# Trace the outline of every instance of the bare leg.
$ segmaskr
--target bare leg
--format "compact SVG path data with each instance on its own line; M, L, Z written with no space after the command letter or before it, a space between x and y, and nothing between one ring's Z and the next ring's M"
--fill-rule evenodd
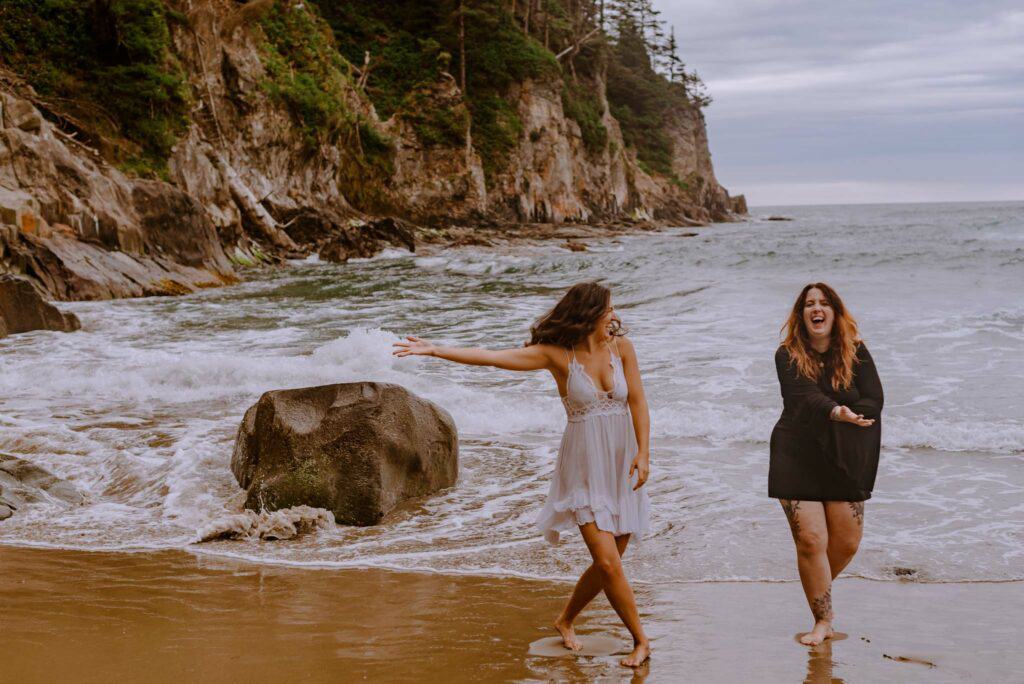
M615 538L608 532L599 530L593 522L580 526L581 533L593 559L593 565L597 570L602 581L602 587L611 605L634 638L634 650L620 662L623 666L636 667L642 664L649 656L651 651L649 642L642 628L635 602L635 596L625 576Z
M831 583L832 575L827 552L828 542L828 530L824 506L821 502L780 500L790 524L796 546L798 567L802 585L815 622L813 629L801 638L801 644L815 645L832 636L832 620Z
M864 502L825 502L825 513L828 531L827 553L832 576L834 580L849 563L857 552L862 537L864 516Z
M554 625L562 637L564 645L571 650L580 650L581 645L573 630L573 622L583 609L601 592L603 585L601 574L592 563L580 577L570 598ZM623 535L614 538L620 559L624 554L631 535Z

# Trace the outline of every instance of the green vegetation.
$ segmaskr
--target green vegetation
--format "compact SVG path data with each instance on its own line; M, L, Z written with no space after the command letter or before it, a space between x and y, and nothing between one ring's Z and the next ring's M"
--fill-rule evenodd
M517 86L527 80L560 81L563 111L579 125L587 152L597 154L611 146L596 85L606 77L610 112L620 122L626 146L633 148L643 169L671 177L671 143L664 131L666 121L680 108L707 105L698 76L687 71L678 56L675 35L664 30L650 0L555 0L511 2L507 0L313 0L303 3L276 1L254 14L265 38L261 47L268 75L262 88L290 111L311 149L334 142L353 155L356 168L343 170L352 183L366 185L391 173L393 144L360 110L357 91L363 90L383 119L395 114L410 123L423 145L454 148L464 145L469 130L489 180L502 171L524 131L511 97ZM171 49L171 33L188 23L166 0L0 0L0 65L23 77L35 88L44 107L129 172L150 175L163 173L171 147L186 128L190 97L185 75ZM465 91L460 104L440 96L450 73Z
M441 71L450 69L451 53L445 52L435 37L443 13L436 3L413 1L381 3L370 0L339 1L333 0L316 0L320 13L332 28L337 49L353 65L362 69L366 52L370 53L370 73L367 79L366 91L380 116L386 119L401 108L407 95L421 86L438 81Z
M470 116L466 107L462 104L449 108L439 107L436 102L431 100L431 89L427 86L421 86L413 90L402 102L402 116L413 125L417 138L427 147L459 147L465 144L470 121Z
M639 165L647 172L672 176L672 154L671 141L664 130L665 123L673 112L679 109L692 106L684 86L669 81L654 70L649 52L642 37L632 24L620 25L618 39L613 48L615 54L609 63L607 79L607 94L612 115L619 121L625 144L636 150Z
M466 111L424 108L423 93L442 78L441 73L449 70L459 79L459 62L464 48L466 67L466 104L472 124L473 143L484 161L485 173L490 177L504 166L522 131L522 124L506 97L511 86L527 79L558 75L560 71L552 53L520 29L509 10L509 4L500 0L444 0L427 4L419 0L400 0L384 4L374 0L322 1L317 3L333 30L338 48L349 61L361 70L366 52L370 52L370 69L365 90L381 116L387 117L395 113L412 121L418 135L426 145L464 145ZM460 12L465 33L463 42L459 36Z
M353 118L346 106L345 95L349 87L346 63L334 48L330 34L325 32L315 16L307 11L275 2L260 23L268 41L263 45L264 63L270 78L262 85L271 96L283 102L301 125L310 145L314 146L321 142L333 142L350 126Z
M528 79L563 78L562 102L565 113L579 125L587 151L595 154L609 147L608 133L602 122L602 104L596 94L596 82L607 74L611 113L620 121L626 145L635 149L641 166L652 173L671 175L671 143L663 128L668 116L680 107L704 106L708 101L695 74L687 72L679 57L674 32L666 33L650 0L552 0L510 3L505 0L443 0L427 3L416 0L396 0L385 4L372 0L317 0L324 18L331 24L337 47L360 75L369 52L369 74L364 74L366 91L382 118L397 114L411 120L420 139L427 145L456 146L464 143L465 112L429 104L423 95L449 71L461 83L461 65L465 62L465 95L473 141L483 160L488 179L501 170L522 133L522 124L508 97L513 86Z
M277 0L259 21L267 41L262 46L264 62L269 76L263 86L271 97L283 103L302 128L307 146L312 150L325 143L339 143L353 156L353 168L340 169L347 194L357 206L370 210L379 199L379 183L371 182L393 175L393 142L355 108L350 103L356 89L350 74L351 66L337 49L332 32L315 7L293 5Z
M178 18L168 12L161 0L4 0L0 5L0 65L16 73L34 87L44 104L80 127L86 139L98 145L127 171L144 175L163 174L171 147L186 127L189 96L183 69L171 54L169 21Z
M608 143L608 133L601 119L603 113L601 103L592 90L575 83L568 82L563 86L562 99L563 107L565 114L580 126L582 136L586 149L591 153L595 154L604 150Z

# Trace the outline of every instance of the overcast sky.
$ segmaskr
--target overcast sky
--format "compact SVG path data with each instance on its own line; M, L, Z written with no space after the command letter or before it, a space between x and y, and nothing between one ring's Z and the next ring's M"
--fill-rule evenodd
M702 76L714 101L706 111L716 175L732 194L745 193L751 205L927 201L1024 200L1024 1L1010 0L654 0L664 19L675 26L682 59Z

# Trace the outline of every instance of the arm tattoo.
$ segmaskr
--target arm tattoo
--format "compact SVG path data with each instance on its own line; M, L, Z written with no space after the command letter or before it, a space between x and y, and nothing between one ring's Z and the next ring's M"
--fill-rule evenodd
M811 603L811 607L812 613L816 621L832 620L833 616L831 593L831 588L825 594L815 599Z
M799 534L800 528L798 512L800 501L784 500L780 500L780 501L790 525L794 538Z
M864 517L864 509L865 505L863 501L857 502L848 502L853 516L860 527L863 527Z

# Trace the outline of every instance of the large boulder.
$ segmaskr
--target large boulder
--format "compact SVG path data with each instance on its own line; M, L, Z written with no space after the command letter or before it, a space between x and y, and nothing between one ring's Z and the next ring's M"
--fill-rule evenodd
M274 510L303 505L332 510L337 523L362 526L377 524L385 514L403 500L427 495L455 484L458 470L457 430L447 411L393 383L358 382L267 392L246 413L239 428L231 468L240 485L248 491L245 507L255 510Z
M0 453L0 520L4 520L26 504L44 501L57 501L73 505L81 504L84 500L83 495L71 484L57 477L48 471L25 460L9 455Z
M53 330L67 332L77 330L81 327L78 319L74 314L62 312L44 300L30 280L10 275L0 275L0 336L36 330Z

